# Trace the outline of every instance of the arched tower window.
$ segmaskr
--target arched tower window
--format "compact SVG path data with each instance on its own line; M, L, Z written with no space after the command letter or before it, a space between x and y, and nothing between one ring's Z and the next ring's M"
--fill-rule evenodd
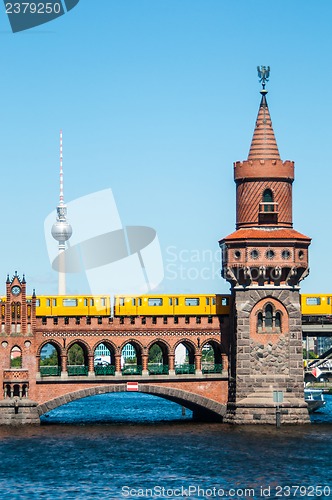
M281 322L282 313L280 311L273 309L275 308L269 303L264 306L262 310L257 313L257 333L281 333L282 320Z
M263 328L263 316L262 312L259 312L257 316L257 327L258 333L261 333Z
M278 312L276 312L275 319L275 328L277 333L281 332L281 314L278 310Z
M265 331L272 330L273 324L273 310L271 305L269 304L268 304L265 309Z
M267 203L275 201L273 199L273 194L271 190L272 189L266 189L263 194L263 202Z
M15 346L11 349L10 358L10 367L13 368L21 368L22 366L22 353L21 349L17 346Z
M274 202L274 196L272 190L268 188L264 190L262 197L262 201L259 205L259 222L268 224L277 223L278 203Z

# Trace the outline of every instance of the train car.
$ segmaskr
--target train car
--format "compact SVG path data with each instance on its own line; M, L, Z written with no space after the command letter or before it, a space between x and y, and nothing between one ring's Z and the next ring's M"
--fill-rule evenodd
M230 307L230 295L200 294L164 295L155 294L157 295L143 295L139 296L119 295L115 296L114 301L114 308L112 312L112 304L110 296L77 296L72 295L60 296L56 295L36 296L36 317L62 317L87 316L187 316L229 315ZM6 297L1 297L1 301L4 306L6 301ZM28 296L27 300L31 301L32 296Z
M110 296L73 296L38 296L36 300L36 316L57 316L61 317L78 316L111 316L110 301Z
M115 296L114 307L114 316L196 316L229 314L229 296L213 295L203 295L199 294L191 295L157 295L128 296L128 295Z
M302 315L319 316L332 315L332 296L327 294L328 295L320 294L301 294L301 307Z

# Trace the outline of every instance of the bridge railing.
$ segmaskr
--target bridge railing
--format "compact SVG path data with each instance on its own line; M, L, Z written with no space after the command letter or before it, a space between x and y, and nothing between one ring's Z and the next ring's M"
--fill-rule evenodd
M206 364L202 363L202 373L205 374L222 373L222 364Z
M68 376L87 376L88 374L88 367L83 365L69 365L67 366Z
M162 375L169 374L169 367L170 366L156 363L149 363L148 366L148 370L150 375Z
M97 365L94 367L95 375L115 375L115 366L113 365L108 365L104 366L100 365Z
M44 377L49 376L60 376L61 374L61 367L59 366L40 366L40 375Z
M122 374L125 375L142 375L142 366L138 365L127 365L122 368Z
M175 374L195 374L195 365L193 364L182 364L180 365L176 365L175 368Z

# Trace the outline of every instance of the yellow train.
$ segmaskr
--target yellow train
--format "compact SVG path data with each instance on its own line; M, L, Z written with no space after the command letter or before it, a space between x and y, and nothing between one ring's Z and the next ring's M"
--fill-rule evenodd
M188 316L192 315L196 316L215 315L228 315L230 308L230 295L157 295L153 296L147 295L135 297L131 296L115 296L114 311L114 316Z
M48 317L57 316L61 317L80 316L199 316L222 315L229 315L230 307L230 295L190 295L142 295L140 296L118 295L113 298L113 304L110 296L38 296L36 300L36 313L38 317ZM1 297L1 302L5 303L5 297Z
M111 304L109 296L38 296L36 300L36 316L62 316L66 317L73 316L111 316Z
M301 294L301 310L303 316L332 316L332 294Z
M105 295L99 296L38 296L36 300L37 308L37 316L41 317L64 316L62 317L77 316L194 316L230 315L230 295L208 294L157 295L117 295L113 298ZM332 316L332 294L301 294L301 308L304 318L319 316ZM0 300L3 305L6 301L6 297L1 297Z

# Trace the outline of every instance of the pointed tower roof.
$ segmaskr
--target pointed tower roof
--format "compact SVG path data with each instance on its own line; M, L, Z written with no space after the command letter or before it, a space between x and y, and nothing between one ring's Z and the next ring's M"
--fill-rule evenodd
M259 109L254 132L248 157L248 160L280 160L279 152L272 125L272 123L266 98L267 91L263 88L261 91L262 97Z

